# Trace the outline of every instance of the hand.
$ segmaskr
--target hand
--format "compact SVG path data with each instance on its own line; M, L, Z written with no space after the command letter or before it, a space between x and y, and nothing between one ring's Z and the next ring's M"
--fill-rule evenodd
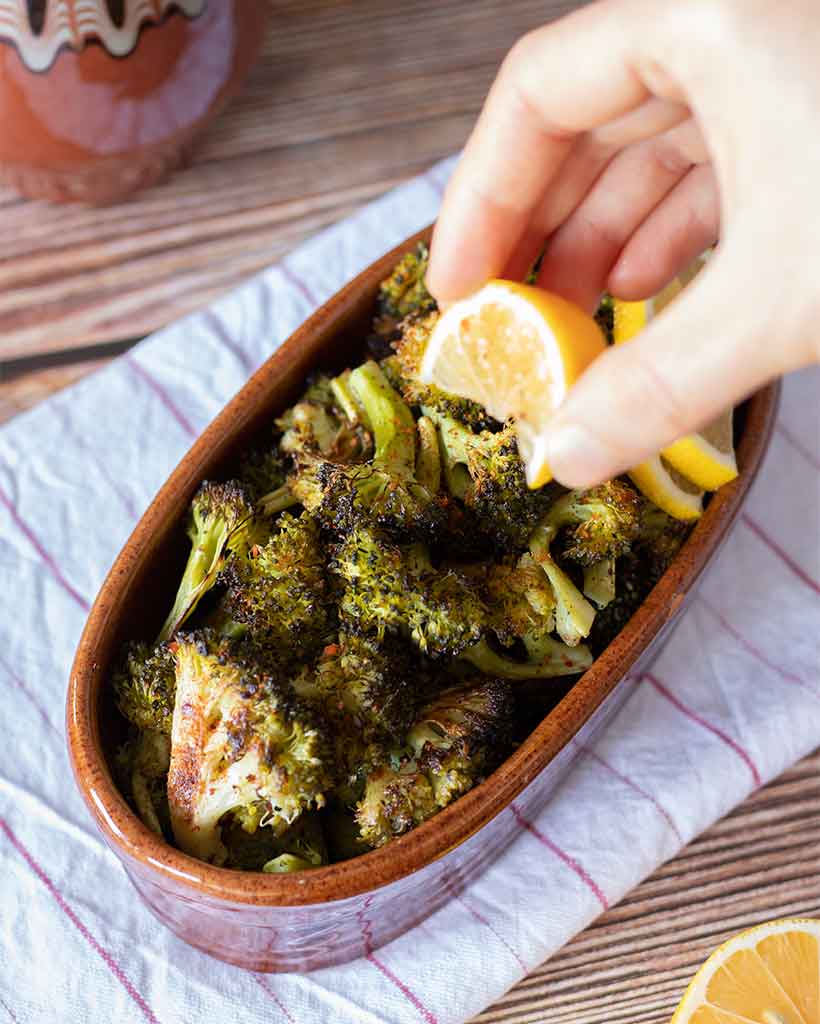
M653 295L719 236L719 249L693 284L633 342L601 355L572 389L550 424L549 462L555 476L568 486L589 486L633 466L682 435L699 428L773 377L820 359L820 10L816 0L699 0L603 0L521 38L506 58L446 193L433 240L427 286L442 304L457 299L495 276L522 278L545 241L548 245L538 282L593 310L603 289L628 300Z

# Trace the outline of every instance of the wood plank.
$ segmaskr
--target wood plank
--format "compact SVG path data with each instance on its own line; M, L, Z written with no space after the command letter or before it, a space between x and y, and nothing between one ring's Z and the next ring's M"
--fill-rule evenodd
M769 919L786 916L820 916L820 751L816 753L761 790L680 853L508 993L503 1000L474 1019L472 1024L659 1024L667 1022L697 967L719 944L738 931Z
M428 0L400 6L387 0L360 0L355 5L339 0L276 3L263 54L243 93L203 140L190 167L164 185L109 208L59 207L20 201L8 190L0 191L5 230L0 241L0 361L144 334L200 306L282 255L299 241L462 146L502 56L518 35L575 5L569 2Z

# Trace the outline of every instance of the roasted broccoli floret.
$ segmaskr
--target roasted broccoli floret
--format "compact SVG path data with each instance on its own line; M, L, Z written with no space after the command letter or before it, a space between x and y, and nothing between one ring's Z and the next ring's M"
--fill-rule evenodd
M158 835L170 835L170 817L166 787L170 761L171 741L169 735L146 728L126 743L118 753L118 772L123 781L123 788L130 797L143 823Z
M327 642L332 628L330 599L327 590L325 556L318 525L309 512L297 516L285 511L276 521L274 533L264 545L254 547L242 557L236 556L229 563L220 578L228 587L219 607L228 621L245 627L259 645L263 645L280 655L280 663L308 658Z
M649 501L644 501L639 532L633 546L635 551L640 557L651 589L658 581L672 562L690 531L692 525L685 521L674 519Z
M349 378L350 389L360 402L372 427L375 451L371 462L355 465L342 465L323 458L304 457L298 464L290 486L307 509L316 514L329 529L342 535L358 524L371 524L403 536L428 537L434 535L444 521L444 511L436 496L416 479L416 423L409 408L389 384L376 363L370 361L352 371Z
M556 603L555 613L556 629L562 640L571 647L579 644L581 640L589 635L595 616L595 610L565 571L555 562L550 553L550 546L556 531L552 524L546 522L539 525L530 537L530 554L546 575L552 587Z
M209 862L224 863L228 853L221 837L220 820L229 812L249 833L264 825L282 833L303 811L323 806L326 793L333 784L332 759L327 740L327 727L312 708L296 697L288 683L272 677L248 651L207 631L177 637L174 645L177 669L177 694L173 723L168 795L174 837L182 850Z
M387 640L381 644L363 637L342 633L336 642L328 645L315 665L302 671L293 681L294 690L301 697L317 703L330 725L339 780L334 795L342 804L352 804L361 795L359 791L365 771L382 759L384 750L401 741L412 723L417 704L412 661L404 642Z
M450 416L477 431L496 428L500 425L479 403L447 392L436 386L422 383L419 378L422 359L432 331L439 317L438 311L410 315L400 323L397 329L398 336L392 340L393 354L383 359L381 365L391 384L397 389L408 404L414 407L424 406L434 409L442 415Z
M543 572L528 552L518 558L510 557L489 566L484 584L485 598L489 611L488 624L502 645L510 646L529 632L550 633L555 627L555 598L551 587Z
M618 635L667 569L688 534L690 527L688 523L673 519L648 501L644 503L640 531L631 550L615 562L615 595L605 608L597 613L589 638L590 645L597 655Z
M395 322L412 313L422 312L434 309L437 304L426 288L425 279L429 258L429 250L425 243L419 242L415 248L404 255L387 278L381 283L378 298L378 311L380 318Z
M219 482L205 481L194 496L189 510L188 533L192 546L173 606L159 634L159 641L168 640L193 612L202 597L214 584L227 559L234 554L243 554L266 537L268 528L266 523L257 515L246 491L237 481Z
M321 866L329 861L321 820L324 812L307 811L303 813L285 831L278 834L271 828L258 828L254 833L247 833L239 820L234 820L232 815L226 815L221 826L221 837L228 854L223 866L244 870L253 870L278 873Z
M466 578L453 569L438 570L433 567L423 546L415 545L402 549L374 531L358 527L336 547L331 568L342 584L339 606L340 618L347 631L376 638L380 643L387 633L406 632L420 650L434 657L455 655L478 640L484 630L485 610L479 594Z
M255 449L240 462L238 481L246 492L250 501L255 502L267 495L282 488L286 483L288 469L285 460L276 447Z
M175 693L175 661L167 643L160 643L153 646L139 642L128 644L120 667L114 675L113 684L118 708L125 717L140 730L147 729L170 735Z
M561 551L562 556L587 567L603 559L614 559L626 553L638 536L641 526L642 500L630 485L616 479L589 489L571 491L558 498L552 505L543 523L556 534L562 530L563 545Z
M419 713L406 739L406 755L396 754L392 763L385 763L368 774L364 797L357 806L356 815L361 837L371 846L378 847L418 825L452 802L485 777L507 754L512 732L513 703L509 688L497 679L467 681L443 691Z
M438 424L442 448L444 475L450 494L464 502L474 515L484 534L503 550L524 546L530 534L546 511L554 494L552 488L531 491L527 484L513 425L508 423L500 431L474 433L458 420L424 407L423 412Z
M284 431L279 445L282 452L297 459L303 454L318 456L335 463L359 463L370 454L371 440L366 430L356 421L349 420L344 414L338 416L335 410L330 410L316 402L302 401L291 408L276 424Z

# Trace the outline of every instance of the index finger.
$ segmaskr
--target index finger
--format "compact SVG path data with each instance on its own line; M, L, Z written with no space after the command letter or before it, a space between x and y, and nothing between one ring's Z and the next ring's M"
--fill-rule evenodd
M578 135L639 107L651 93L632 65L639 31L645 41L647 20L654 5L637 4L629 0L610 0L590 6L525 36L509 51L448 187L432 241L428 286L439 302L448 302L464 296L503 270Z

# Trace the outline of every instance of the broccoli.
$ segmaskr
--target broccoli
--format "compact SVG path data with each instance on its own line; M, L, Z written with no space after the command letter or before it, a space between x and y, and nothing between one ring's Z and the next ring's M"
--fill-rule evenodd
M202 597L214 584L219 573L229 556L238 553L243 554L266 536L267 526L254 512L254 508L245 489L235 480L223 483L204 481L192 500L189 513L188 532L192 547L172 608L159 634L158 641L166 641L174 634L192 613Z
M484 628L485 609L480 597L468 580L453 569L439 571L433 567L423 546L415 545L402 549L372 530L357 528L336 547L330 567L342 585L339 607L340 621L349 632L372 637L381 642L387 633L406 632L421 651L435 657L456 655L479 640Z
M532 632L521 637L526 656L524 660L517 660L510 656L496 652L484 638L460 656L481 672L501 679L514 680L549 679L582 673L593 663L589 648L585 645L568 646L547 634Z
M616 558L608 557L583 567L583 594L600 610L607 607L616 596Z
M238 480L252 502L256 503L265 496L280 489L286 484L287 470L285 461L277 448L260 448L249 453L240 463Z
M422 383L419 379L421 362L432 331L439 318L438 312L433 311L423 314L413 314L404 319L398 327L398 337L392 341L393 353L381 361L382 368L392 385L398 390L409 405L417 408L423 406L435 409L439 414L452 417L475 431L496 429L500 424L478 403L452 394L436 386Z
M481 780L533 726L626 623L671 562L690 529L639 496L624 478L570 493L556 483L529 489L513 423L499 423L480 405L418 381L419 370L440 314L424 283L428 253L422 244L406 255L380 287L374 333L361 340L372 358L335 373L314 374L299 397L237 463L236 480L203 483L191 502L187 527L192 546L174 603L157 641L126 644L111 677L112 694L129 734L114 764L120 787L147 827L196 857L231 868L278 873L301 871L364 853L425 821ZM604 295L597 316L611 343L617 302Z
M117 704L120 711L133 725L142 730L151 730L170 735L175 695L175 661L167 643L160 643L154 646L135 641L127 646L120 667L115 673L112 680Z
M618 635L667 569L689 532L690 524L672 518L646 500L644 504L640 530L631 550L615 562L615 595L605 608L597 613L588 641L597 655Z
M552 587L556 603L555 618L557 631L564 642L572 647L578 645L582 639L589 635L595 616L595 609L580 591L566 572L555 562L550 553L550 544L555 534L554 526L547 521L539 525L530 537L529 547L531 555L546 575Z
M553 495L553 488L533 490L528 487L513 425L509 423L497 432L484 431L475 434L461 422L424 406L422 411L438 425L442 447L444 475L450 495L463 501L473 514L482 532L501 549L524 546L530 534L544 514Z
M544 521L544 525L556 534L563 529L564 541L562 556L586 567L602 559L616 558L626 553L639 534L641 526L642 500L630 485L616 479L586 490L569 491L553 503Z
M510 558L490 566L484 584L484 593L488 611L488 624L498 641L507 648L518 647L516 651L502 654L496 651L486 636L460 656L482 672L504 679L534 679L553 678L584 671L591 663L590 651L583 645L569 647L550 635L555 627L556 601L552 586L542 570L528 552L516 560Z
M639 532L641 519L641 499L631 487L617 479L594 488L568 492L556 500L530 538L530 551L549 579L556 597L556 625L560 636L567 644L574 645L589 635L595 616L595 610L567 573L553 558L550 547L561 532L564 538L563 557L588 568L603 560L615 559L629 551ZM584 589L599 607L604 607L612 601L609 565L585 574Z
M242 557L234 556L219 578L228 586L219 608L229 623L245 627L257 642L279 653L283 662L285 656L297 660L312 656L328 639L332 625L325 566L325 555L316 521L306 512L297 517L284 511L275 524L275 531L265 545L255 546Z
M401 741L412 723L416 707L415 688L411 682L413 668L409 652L401 642L395 640L378 643L363 637L341 633L336 642L328 645L315 665L302 671L293 681L294 690L301 697L316 703L330 724L339 779L334 795L344 804L355 803L364 771L379 760L387 747Z
M323 812L305 811L285 831L278 834L271 828L260 828L249 834L232 815L226 815L221 826L221 836L228 855L223 866L244 870L253 870L277 873L321 866L329 861L321 820Z
M143 823L152 831L159 835L170 835L170 815L166 790L166 784L170 761L171 741L168 735L146 727L123 746L117 754L117 767L123 782L123 788L130 797Z
M371 524L402 536L412 535L421 538L434 536L445 520L443 508L436 497L416 479L416 425L410 409L391 387L376 363L370 361L352 371L349 378L350 389L362 405L373 430L375 452L370 462L357 465L341 465L323 458L304 456L297 464L297 471L291 485L293 491L306 508L317 515L330 530L343 535L359 523Z
M378 313L383 325L376 330L385 330L384 325L401 319L412 313L424 312L436 308L435 301L426 288L425 279L429 258L429 250L425 243L419 242L415 249L405 254L394 268L389 276L381 282L378 298Z
M303 453L320 456L334 463L358 463L369 455L371 443L369 434L355 421L349 421L344 413L341 417L316 402L302 401L291 408L276 424L284 431L280 443L280 452L298 458Z
M229 855L221 837L220 819L229 812L250 833L264 825L282 833L303 811L324 805L324 794L333 785L332 758L328 747L327 728L314 710L296 697L288 684L268 674L252 652L206 631L176 637L174 645L177 670L177 695L173 723L168 795L174 837L183 851L213 863L223 863Z
M372 847L380 846L431 817L482 780L505 757L511 740L513 709L512 695L506 684L496 679L472 680L444 690L421 710L407 736L405 754L397 753L393 763L384 763L368 773L364 796L357 806L356 815L361 838Z
M639 531L633 547L636 553L640 556L650 588L659 580L671 563L690 531L692 524L671 517L649 501L644 501Z

